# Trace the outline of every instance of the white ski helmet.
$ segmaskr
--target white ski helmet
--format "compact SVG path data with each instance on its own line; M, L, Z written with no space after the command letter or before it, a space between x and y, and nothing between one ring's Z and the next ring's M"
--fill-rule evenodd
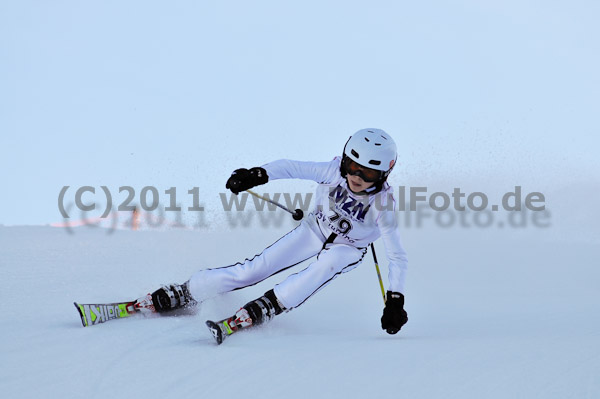
M391 136L381 129L371 128L367 128L358 131L350 137L345 146L343 156L349 158L364 167L382 171L382 180L385 180L391 171L397 160L397 148L395 143Z

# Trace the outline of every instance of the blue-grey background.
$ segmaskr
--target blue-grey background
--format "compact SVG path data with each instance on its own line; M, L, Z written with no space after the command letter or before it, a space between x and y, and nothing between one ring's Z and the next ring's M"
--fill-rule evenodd
M14 398L49 397L215 397L225 392L246 397L329 398L397 397L418 398L600 398L599 242L600 238L598 135L600 3L592 1L378 1L230 2L110 0L60 1L0 0L0 225L0 316L0 391ZM299 265L256 285L205 301L188 317L134 317L84 329L71 302L92 303L138 298L164 284L186 281L196 270L230 265L262 251L291 229L292 221L283 211L253 213L255 221L268 214L287 220L281 225L233 226L219 199L227 177L234 168L256 166L278 158L325 161L341 153L346 137L364 126L386 129L398 142L399 162L389 180L395 186L422 186L451 193L453 188L489 193L491 205L516 186L545 194L550 226L468 228L459 223L447 228L429 222L422 228L401 224L401 237L410 259L405 302L410 321L393 337L380 330L382 299L371 256L294 311L279 316L268 325L241 332L217 348L203 321L223 318L308 264ZM166 207L165 189L176 187L182 206L192 205L186 191L198 186L208 229L97 229L81 226L69 230L43 226L63 222L56 200L64 185L72 186L66 200L71 202L76 186L106 186L117 196L119 186L156 186ZM312 192L315 182L275 181L256 191ZM386 288L388 263L381 240L375 242Z
M190 202L185 191L196 186L201 188L201 201L208 212L222 212L217 192L224 192L224 182L233 168L259 165L275 159L328 160L339 154L348 135L365 126L386 129L398 142L401 157L390 182L397 185L460 187L473 191L506 191L523 184L524 190L545 192L549 206L558 207L556 192L578 204L599 193L598 120L600 53L598 20L600 5L593 1L434 1L422 3L386 1L363 2L347 1L287 3L230 1L222 4L190 1L51 1L0 1L0 159L1 181L0 224L47 224L63 220L56 204L61 186L108 185L116 194L119 186L156 186L160 191L177 186L178 200ZM281 184L269 188L311 192L311 184Z

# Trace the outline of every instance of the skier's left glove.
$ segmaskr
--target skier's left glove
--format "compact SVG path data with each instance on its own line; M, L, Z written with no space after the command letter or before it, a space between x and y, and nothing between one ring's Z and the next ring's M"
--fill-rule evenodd
M227 181L226 188L231 190L236 195L240 192L268 182L268 176L265 169L260 167L255 167L248 170L243 168L235 170Z
M386 330L388 334L396 334L408 320L407 314L403 307L404 307L404 296L402 293L387 291L387 298L381 321L382 329Z

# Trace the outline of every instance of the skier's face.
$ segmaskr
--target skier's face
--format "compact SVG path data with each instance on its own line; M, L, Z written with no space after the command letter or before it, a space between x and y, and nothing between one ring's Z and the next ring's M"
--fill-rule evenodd
M361 192L369 188L375 184L374 182L366 182L359 176L351 175L347 175L347 177L348 185L351 191L357 193Z

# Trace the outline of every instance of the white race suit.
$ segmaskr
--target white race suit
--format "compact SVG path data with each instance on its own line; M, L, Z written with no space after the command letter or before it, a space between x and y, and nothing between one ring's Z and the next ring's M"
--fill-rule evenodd
M339 275L358 266L367 252L367 245L382 236L389 264L389 290L403 293L407 263L406 253L402 245L395 216L395 203L391 187L385 182L381 191L371 195L353 193L348 187L346 179L341 175L340 166L341 159L337 157L330 162L304 162L288 160L279 160L263 166L270 180L289 178L308 179L318 183L315 208L298 226L254 257L232 265L198 271L189 280L189 290L194 299L202 301L217 294L239 289L257 284L265 279L311 258L317 256L305 269L289 276L274 287L274 294L288 311L299 306Z

